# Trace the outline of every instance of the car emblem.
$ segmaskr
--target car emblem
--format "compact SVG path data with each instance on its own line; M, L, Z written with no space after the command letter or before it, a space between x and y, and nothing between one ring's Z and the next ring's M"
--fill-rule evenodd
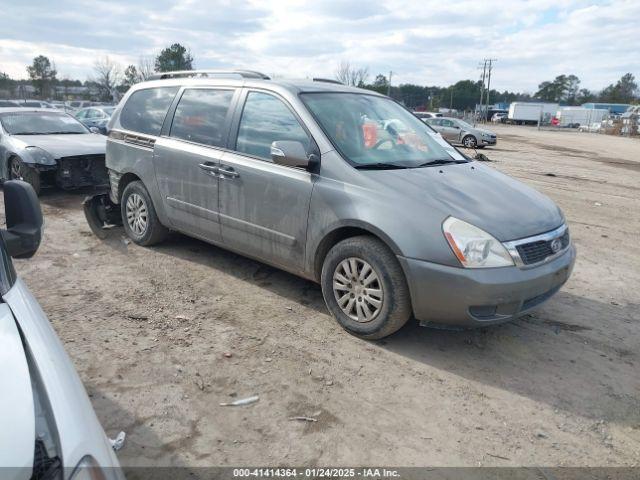
M550 246L553 253L556 253L561 250L562 246L562 242L560 238L556 238L551 242Z

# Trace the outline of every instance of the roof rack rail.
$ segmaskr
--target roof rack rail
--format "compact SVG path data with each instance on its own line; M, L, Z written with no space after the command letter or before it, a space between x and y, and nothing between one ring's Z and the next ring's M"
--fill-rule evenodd
M337 80L334 79L320 78L315 77L317 78L312 78L312 81L329 83L341 85L343 85L345 84Z
M264 79L269 81L270 77L260 72L249 70L236 70L232 69L230 70L193 70L177 71L156 73L148 77L147 80L156 80L186 77L221 77L236 76L242 78Z

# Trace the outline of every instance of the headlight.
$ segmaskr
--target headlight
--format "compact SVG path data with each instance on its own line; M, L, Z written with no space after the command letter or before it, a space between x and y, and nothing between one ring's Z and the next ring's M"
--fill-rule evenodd
M482 268L512 266L514 263L512 258L502 243L486 232L468 223L453 217L448 217L443 224L443 232L451 248L464 267L469 268Z
M55 164L55 160L53 156L48 152L40 147L34 146L25 147L25 150L33 160L34 163L51 165Z

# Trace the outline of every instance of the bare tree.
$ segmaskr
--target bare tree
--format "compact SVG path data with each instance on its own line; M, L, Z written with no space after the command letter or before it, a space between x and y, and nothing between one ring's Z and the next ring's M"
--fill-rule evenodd
M153 74L155 70L154 65L154 59L148 56L140 56L137 69L138 74L141 82L147 79Z
M347 61L342 61L336 71L335 76L337 80L346 85L355 86L364 86L369 76L369 71L368 67L357 68L353 66Z
M118 100L119 96L116 87L120 85L122 78L122 68L116 63L112 62L108 56L106 56L102 59L98 59L94 64L94 70L96 75L93 80L97 85L103 98L108 98L114 101Z

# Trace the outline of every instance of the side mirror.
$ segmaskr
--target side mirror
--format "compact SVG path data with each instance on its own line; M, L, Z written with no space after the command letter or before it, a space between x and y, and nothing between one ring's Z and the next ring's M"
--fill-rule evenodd
M94 126L93 126L89 128L90 132L95 134L99 134L100 132L99 128L98 128Z
M15 258L31 258L37 251L42 239L43 219L39 201L33 188L28 183L18 180L5 181L3 186L4 194L5 213L7 229L1 231L9 255Z
M297 141L273 141L271 148L271 157L273 162L277 164L295 167L299 167L308 168L310 163L309 157L302 143Z

